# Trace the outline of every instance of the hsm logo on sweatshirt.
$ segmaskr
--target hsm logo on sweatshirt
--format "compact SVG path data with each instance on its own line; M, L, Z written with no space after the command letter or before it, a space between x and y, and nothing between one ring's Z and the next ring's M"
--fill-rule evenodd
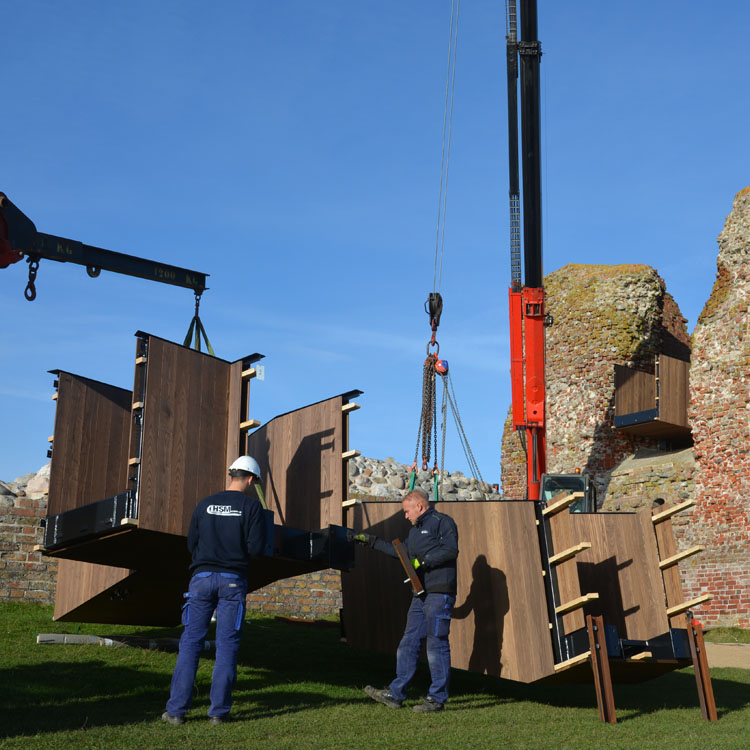
M241 516L243 511L234 509L229 505L209 505L207 509L207 513L212 515L225 516Z

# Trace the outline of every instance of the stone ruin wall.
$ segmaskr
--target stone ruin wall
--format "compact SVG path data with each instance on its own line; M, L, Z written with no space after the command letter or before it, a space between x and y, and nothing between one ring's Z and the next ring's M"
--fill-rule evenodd
M673 518L678 550L702 544L706 551L680 564L686 600L711 592L715 598L694 611L705 625L750 627L750 312L750 191L749 187L738 194L719 241L716 282L690 340L683 317L655 271L646 266L567 266L546 277L549 309L556 321L548 331L547 357L548 391L548 471L566 473L577 467L592 474L603 510L628 510L695 499L697 505ZM681 450L665 450L656 441L613 432L614 363L649 369L656 351L674 355L688 344L692 347L689 416L695 447ZM524 455L507 419L502 436L504 495L521 498L525 493Z
M687 353L689 340L685 320L655 270L645 265L628 264L611 266L570 264L545 277L548 310L555 322L547 331L546 360L547 386L547 469L549 473L571 473L577 469L589 474L595 483L600 506L607 495L613 473L621 462L638 450L658 449L658 441L613 431L614 409L614 364L620 364L653 371L655 354L666 349L676 353ZM525 458L518 434L511 430L510 411L502 437L502 474L503 494L507 497L525 497Z
M750 188L746 188L735 197L733 208L720 235L716 279L711 295L702 312L692 336L689 418L693 434L696 471L696 506L679 529L681 546L706 545L706 551L683 564L686 595L692 598L708 591L715 596L701 612L706 621L750 628L750 311Z

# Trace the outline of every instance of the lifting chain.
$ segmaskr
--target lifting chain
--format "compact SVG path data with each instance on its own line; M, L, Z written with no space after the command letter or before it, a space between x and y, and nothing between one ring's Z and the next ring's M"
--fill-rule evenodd
M33 301L36 299L37 294L35 286L35 282L39 267L39 256L30 256L26 259L29 265L28 274L28 281L24 293L26 300Z

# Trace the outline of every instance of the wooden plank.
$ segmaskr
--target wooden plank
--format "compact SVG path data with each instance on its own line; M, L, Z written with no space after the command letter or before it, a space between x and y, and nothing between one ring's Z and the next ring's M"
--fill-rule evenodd
M681 561L686 559L705 550L705 546L697 545L695 546L675 554L663 560L659 563L659 567L663 570L677 564Z
M247 437L247 450L259 463L262 473L263 489L269 509L273 510L279 523L303 529L315 530L342 523L342 503L346 496L344 464L341 458L344 447L344 420L341 409L343 401L342 395L273 418Z
M591 661L600 720L607 723L617 723L609 662L603 618L599 616L586 615L586 625L589 638Z
M651 651L643 651L630 657L629 656L629 661L638 661L648 659L652 659L653 655Z
M576 500L583 497L584 493L580 492L576 492L565 495L563 498L555 501L542 510L542 514L546 516L558 513L572 505Z
M595 592L589 592L581 596L574 600L568 601L554 608L557 615L564 614L583 607L592 601L599 599L599 594Z
M148 336L148 361L146 367L139 503L140 528L186 536L193 510L200 499L224 489L226 485L229 424L229 400L231 363L153 336Z
M652 373L634 369L619 365L614 365L615 381L615 415L620 416L656 409L656 390L654 377Z
M549 533L552 551L556 550L563 551L580 544L584 539L590 544L587 537L582 537L581 532L573 528L573 514L566 512L554 514L545 519ZM553 578L556 582L555 590L557 595L555 605L576 599L582 594L577 558L569 558L555 565L553 572ZM574 610L562 615L560 622L563 633L568 634L579 630L585 627L584 613L580 610Z
M688 640L695 673L700 705L703 718L710 721L717 721L717 714L715 701L703 636L702 626L698 623L691 623L688 629Z
M132 466L140 464L141 460L138 458L130 458L128 461L128 466Z
M457 559L458 594L451 625L451 659L453 667L524 682L531 682L555 673L543 580L539 573L540 554L533 504L525 502L441 502L438 509L453 518L458 527L461 552ZM404 629L406 613L412 597L410 587L403 584L404 575L398 561L357 544L355 568L342 574L343 618L347 639L350 644L394 654ZM410 530L398 501L362 502L346 508L345 525L386 539L401 538Z
M144 401L137 401L132 404L132 410L138 410L142 409L144 405Z
M567 660L554 665L554 672L559 673L585 662L589 660L591 656L591 651L587 651Z
M582 542L552 556L549 559L550 565L556 565L572 558L592 546L590 542Z
M51 395L51 400L55 401L56 400L58 399L58 393L56 392Z
M354 450L348 450L342 453L341 458L344 460L348 460L348 459L357 457L361 455L361 451L352 449Z
M242 371L241 376L242 380L248 380L257 376L257 369L252 367Z
M260 426L261 422L255 419L252 419L241 422L239 426L240 431L247 431L256 427Z
M407 553L405 545L398 539L393 539L393 545L400 562L415 595L418 596L425 592L421 582L412 565Z
M663 511L652 515L652 522L656 524L660 523L680 512L695 505L697 501L693 500L689 500L684 502L671 506Z
M350 402L342 405L342 412L349 413L360 408L360 404L354 402Z
M662 576L666 603L667 607L675 606L684 601L681 580L678 566L670 566L662 569ZM671 517L653 526L658 549L658 553L661 560L667 560L676 554L676 548ZM679 614L669 619L670 626L676 628L688 628L686 614Z
M607 623L616 627L621 637L637 640L646 640L662 634L668 630L669 625L666 615L664 592L655 537L648 508L638 513L568 514L575 538L583 538L592 543L592 548L581 553L575 560L582 590L600 593L599 608Z
M129 391L65 372L57 372L58 395L53 438L54 448L50 470L50 488L47 511L49 516L112 496L127 489L127 440L130 428L132 395Z
M659 386L659 419L674 424L687 428L690 427L687 415L688 410L689 394L688 380L690 363L679 359L660 354L658 358Z
M138 365L136 366L145 364L147 361L147 357L145 356L137 356L135 360L135 364Z
M689 601L683 602L667 609L667 614L669 617L673 617L678 614L685 612L714 598L712 594L705 594Z
M240 432L240 424L244 418L242 411L242 392L243 386L242 371L242 360L231 363L228 375L227 424L225 464L227 468L241 455L246 454L245 435ZM225 482L230 481L227 475Z

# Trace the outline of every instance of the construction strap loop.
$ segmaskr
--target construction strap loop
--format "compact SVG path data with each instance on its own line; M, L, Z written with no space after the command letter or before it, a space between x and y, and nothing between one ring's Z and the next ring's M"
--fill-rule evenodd
M194 342L192 348L199 352L201 351L201 338L205 342L208 353L212 356L215 356L213 348L208 338L204 327L199 316L199 309L201 293L195 292L195 313L190 325L183 344L186 347L190 347L193 336L194 336Z
M433 345L435 348L435 352L433 353L436 359L440 349L439 344L435 339L434 333L432 339L427 343L426 352L429 358L431 354L430 349Z

